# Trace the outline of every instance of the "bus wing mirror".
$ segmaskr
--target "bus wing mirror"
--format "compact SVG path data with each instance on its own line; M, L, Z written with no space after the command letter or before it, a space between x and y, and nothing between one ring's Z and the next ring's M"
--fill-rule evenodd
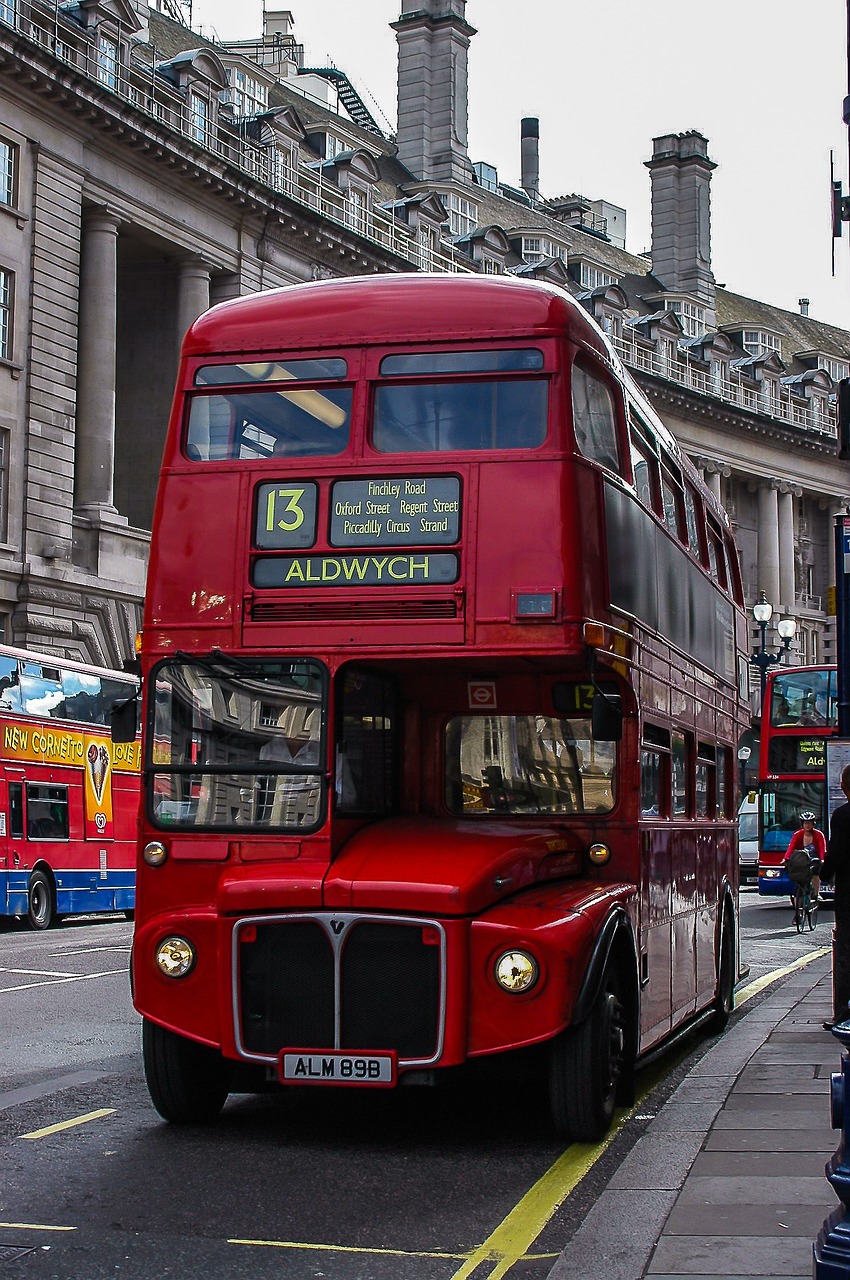
M623 718L619 695L604 694L600 689L595 688L592 701L591 718L593 740L600 741L618 742L622 739Z
M138 694L130 698L114 704L110 713L111 742L116 743L130 743L135 741L138 727Z

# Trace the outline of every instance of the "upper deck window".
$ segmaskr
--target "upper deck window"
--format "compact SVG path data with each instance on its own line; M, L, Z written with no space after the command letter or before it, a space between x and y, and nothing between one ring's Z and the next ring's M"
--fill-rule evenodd
M793 669L786 673L777 673L774 677L771 690L770 721L773 727L796 727L835 726L837 722L837 679L835 670L823 669L817 670Z
M399 453L534 449L544 442L547 429L548 383L541 380L507 379L503 381L472 381L447 383L383 384L376 387L372 439L373 447L383 453Z
M263 362L242 362L235 364L220 364L203 366L196 370L194 380L195 386L228 385L237 385L261 382L299 380L303 381L336 380L344 379L347 374L347 362L341 358L315 359L311 358Z
M285 390L268 387L267 389L194 396L191 401L186 441L186 455L194 461L213 461L233 459L258 460L276 456L300 457L337 455L347 447L349 437L352 393L350 388Z
M613 396L606 383L583 366L575 363L572 374L572 394L574 427L577 446L584 456L615 471L620 471L620 456Z
M517 372L542 370L544 363L543 354L539 349L526 349L458 351L396 354L384 357L380 364L380 373L384 376L443 374L489 372Z

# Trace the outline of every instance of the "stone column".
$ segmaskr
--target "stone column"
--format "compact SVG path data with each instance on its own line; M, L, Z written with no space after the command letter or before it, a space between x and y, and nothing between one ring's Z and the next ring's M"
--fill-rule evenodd
M194 321L210 307L210 267L199 258L183 259L178 265L176 325L177 329L178 351L186 332Z
M83 214L81 253L78 352L78 380L74 487L76 508L114 513L113 498L115 431L117 237L121 221L107 209L97 208Z
M795 606L794 519L794 493L784 485L777 497L779 568L779 593L775 607L794 611Z
M780 601L779 554L779 533L777 491L775 483L766 482L758 487L758 580L756 585L757 591L764 591L767 599L776 610Z
M721 476L719 471L715 470L710 470L705 473L705 479L707 486L717 500L722 506L721 489Z

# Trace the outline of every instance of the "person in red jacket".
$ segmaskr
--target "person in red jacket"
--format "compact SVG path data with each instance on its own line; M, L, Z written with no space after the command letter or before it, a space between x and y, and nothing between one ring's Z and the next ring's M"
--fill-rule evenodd
M815 827L815 813L809 810L800 813L801 828L792 835L785 857L785 863L797 849L808 849L812 868L812 893L814 901L817 902L819 893L822 865L826 856L827 848L824 833Z

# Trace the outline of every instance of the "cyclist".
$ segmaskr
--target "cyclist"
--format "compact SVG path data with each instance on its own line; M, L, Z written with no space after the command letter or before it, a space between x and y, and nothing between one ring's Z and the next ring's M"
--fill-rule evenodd
M792 856L802 850L808 855L810 868L813 906L818 903L819 895L821 866L826 855L826 840L823 832L815 827L815 813L810 810L803 810L798 817L802 825L792 836L784 860L785 869L793 881L798 877L792 873L792 867L801 861L798 856L792 864Z

